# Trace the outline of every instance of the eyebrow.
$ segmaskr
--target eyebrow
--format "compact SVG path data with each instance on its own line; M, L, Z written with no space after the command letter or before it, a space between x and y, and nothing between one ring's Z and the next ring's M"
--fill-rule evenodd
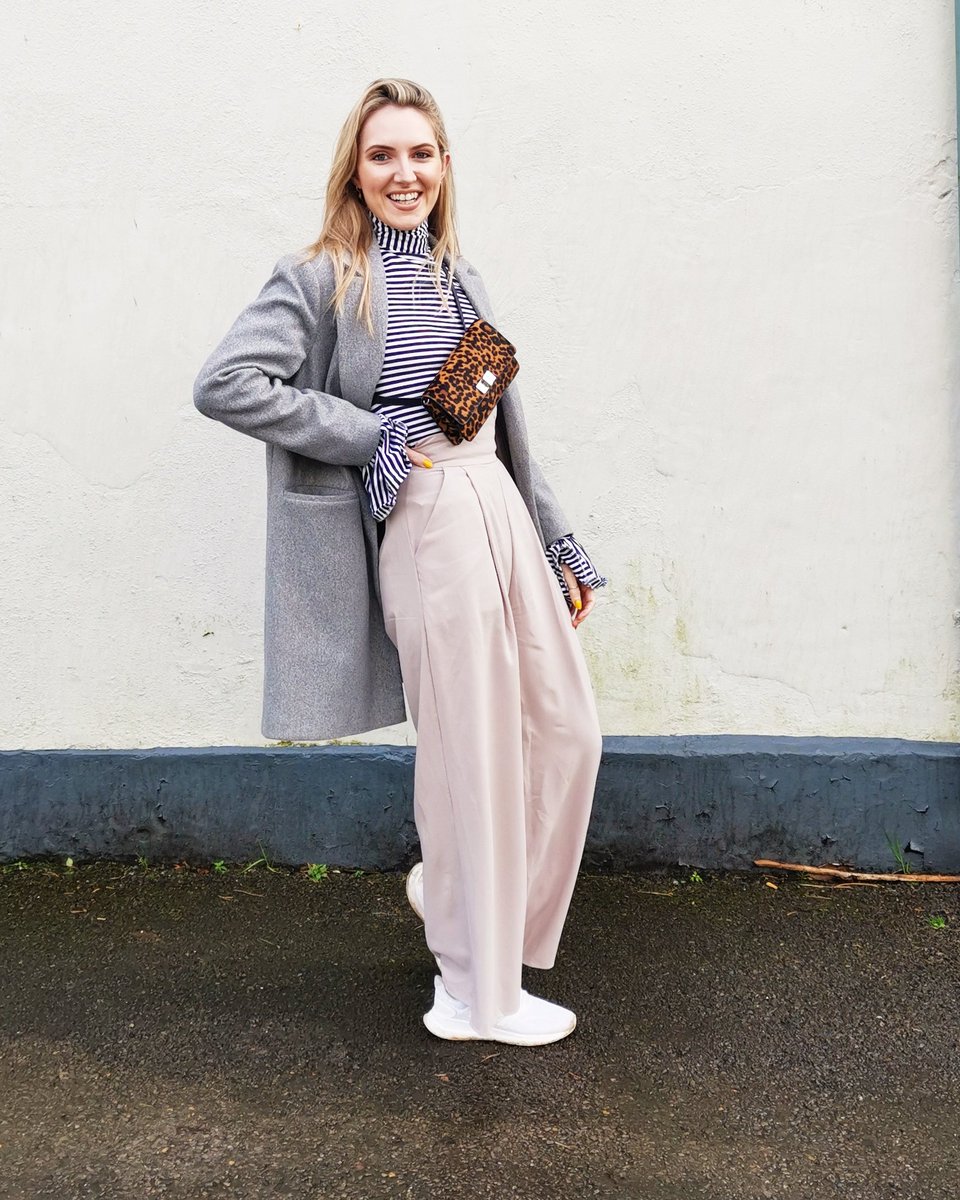
M377 144L366 147L365 153L373 150L391 150L395 148L388 145ZM434 148L434 143L429 142L427 143L421 143L415 146L411 147L411 149Z

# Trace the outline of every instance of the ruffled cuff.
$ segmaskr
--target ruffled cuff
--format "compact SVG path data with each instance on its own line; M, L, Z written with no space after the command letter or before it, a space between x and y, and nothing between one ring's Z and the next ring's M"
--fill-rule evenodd
M605 586L608 580L597 571L586 552L573 536L569 534L556 539L546 548L546 553L565 597L569 597L569 590L560 564L565 562L572 570L579 583L594 588Z
M380 413L381 435L377 449L370 461L361 468L361 475L372 515L377 522L385 519L395 505L399 487L411 469L412 463L404 449L408 436L408 429L402 420Z

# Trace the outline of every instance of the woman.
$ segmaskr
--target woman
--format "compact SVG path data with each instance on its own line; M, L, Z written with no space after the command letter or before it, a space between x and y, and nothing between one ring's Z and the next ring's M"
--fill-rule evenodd
M570 531L556 498L529 452L520 396L512 382L474 439L454 445L440 431L418 398L474 318L495 322L480 276L458 253L451 155L442 116L428 91L405 79L381 79L368 86L340 132L327 189L325 218L319 238L304 254L286 255L201 369L193 395L199 411L266 442L268 480L263 733L268 737L315 740L365 731L405 719L404 693L417 734L414 811L423 859L408 875L407 892L437 962L433 1004L423 1021L436 1036L538 1045L569 1035L577 1022L573 1011L529 994L521 986L522 965L552 968L582 854L602 747L596 708L576 630L594 606L594 588L606 584Z

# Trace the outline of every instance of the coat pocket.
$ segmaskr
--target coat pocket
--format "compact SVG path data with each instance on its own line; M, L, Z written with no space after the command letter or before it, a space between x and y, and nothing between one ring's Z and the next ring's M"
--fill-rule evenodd
M360 503L356 496L302 495L295 493L269 508L267 533L265 635L276 675L291 698L308 705L315 690L324 693L324 705L342 704L345 712L363 690L370 673L370 583Z
M358 502L359 498L354 490L348 490L321 485L296 485L291 488L285 489L283 493L284 499L298 503L318 504Z

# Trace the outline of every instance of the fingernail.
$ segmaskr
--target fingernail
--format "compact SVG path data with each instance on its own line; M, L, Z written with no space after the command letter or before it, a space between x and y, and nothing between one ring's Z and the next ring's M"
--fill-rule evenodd
M582 602L578 599L573 599L573 603L576 609L579 610L582 608Z
M433 465L432 461L428 459L425 459L423 465L428 468L431 468Z

